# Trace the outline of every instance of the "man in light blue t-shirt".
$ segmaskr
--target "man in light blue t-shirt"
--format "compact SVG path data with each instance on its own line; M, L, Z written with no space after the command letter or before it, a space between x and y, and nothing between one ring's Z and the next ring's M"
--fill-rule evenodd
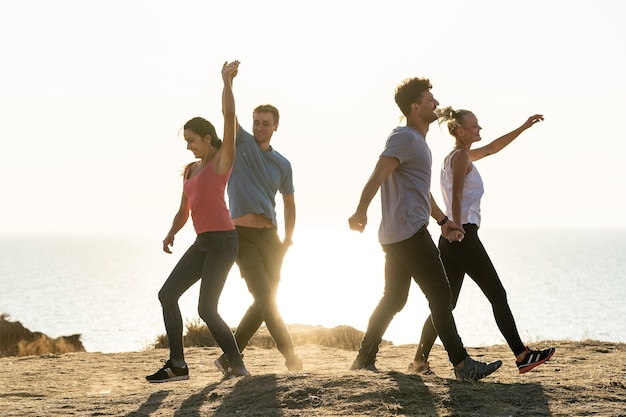
M364 188L356 211L349 219L350 228L362 232L367 224L367 209L375 194L381 189L382 218L378 235L385 254L385 279L384 294L371 316L357 356L350 369L361 369L376 370L375 360L382 337L392 319L405 306L412 278L418 284L428 300L433 323L453 365L457 379L476 380L485 377L499 368L503 362L482 363L469 357L458 334L452 312L451 293L447 278L436 247L427 229L429 218L433 216L442 227L442 236L453 230L464 231L461 227L450 221L435 203L430 191L432 161L431 153L425 139L430 124L438 118L435 110L439 104L432 94L430 80L421 78L412 78L406 80L397 87L394 98L407 121L407 125L395 128L389 136L373 172Z
M289 332L278 309L276 297L280 280L283 258L291 245L296 217L292 169L289 161L272 147L270 141L279 124L279 113L275 106L264 103L253 110L253 134L248 133L238 123L237 128L235 159L227 190L229 199L230 214L236 228L239 240L239 253L236 262L254 300L236 329L235 337L240 350L244 349L261 325L265 323L279 350L284 356L288 370L302 370L302 361L297 355ZM275 197L279 191L282 195L284 210L284 239L280 239L277 228L278 224L275 208ZM228 376L229 366L227 358L223 355L214 362L218 369Z

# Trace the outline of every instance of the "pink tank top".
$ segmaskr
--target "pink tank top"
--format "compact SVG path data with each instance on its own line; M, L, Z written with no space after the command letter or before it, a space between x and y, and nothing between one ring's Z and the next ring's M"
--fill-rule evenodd
M215 172L210 161L201 171L192 178L184 180L183 191L189 202L194 229L197 234L208 232L234 230L235 228L230 216L225 200L225 187L231 172L232 168L225 174L219 174ZM185 171L185 179L189 174L187 168Z

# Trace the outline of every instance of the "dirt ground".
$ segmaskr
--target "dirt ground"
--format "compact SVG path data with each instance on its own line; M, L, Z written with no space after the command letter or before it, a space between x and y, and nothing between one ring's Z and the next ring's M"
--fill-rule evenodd
M435 375L422 376L409 373L406 368L416 350L413 345L384 346L379 354L377 365L381 372L349 371L356 352L310 345L300 346L296 349L304 361L304 371L287 372L281 355L274 349L249 348L245 350L245 361L251 377L220 382L221 376L212 364L221 352L216 348L187 348L186 353L190 371L190 380L150 385L144 378L162 365L160 359L167 359L167 351L162 349L139 352L108 354L86 352L57 355L0 358L2 373L0 385L0 415L8 417L41 416L253 416L277 417L296 416L516 416L527 417L550 416L626 416L626 344L589 341L579 342L559 341L536 343L536 347L556 346L556 353L550 361L523 375L518 374L512 354L505 345L467 349L473 357L487 361L502 359L505 363L497 372L478 382L457 382L443 348L436 344L430 361Z

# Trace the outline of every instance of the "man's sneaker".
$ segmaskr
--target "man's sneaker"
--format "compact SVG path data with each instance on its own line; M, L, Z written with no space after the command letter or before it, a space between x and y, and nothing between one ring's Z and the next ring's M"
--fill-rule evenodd
M189 380L189 371L187 366L180 368L173 366L170 360L167 360L164 366L160 370L153 374L146 377L146 381L153 383L159 383L172 381L185 380Z
M222 354L219 358L214 361L214 364L219 371L224 375L228 372L229 365L228 364L228 360L225 354Z
M214 361L214 364L219 371L224 375L226 375L230 370L230 366L229 361L226 355L227 354L222 354L219 358ZM244 354L241 354L241 358L243 359Z
M540 365L547 361L552 357L555 352L555 348L554 347L544 350L530 350L527 346L526 350L526 354L525 358L521 361L516 361L517 366L520 374L527 372L539 365Z
M407 371L415 374L428 375L433 375L434 373L430 367L428 361L424 362L420 362L414 361L413 362L409 364Z
M222 381L228 380L240 377L250 377L251 375L249 371L247 370L243 364L241 364L228 369L224 374L223 378L222 376Z
M464 368L461 370L454 368L455 375L458 380L464 380L475 381L485 377L496 371L502 365L502 361L499 360L494 362L488 363L477 361L468 356L464 359Z
M286 361L286 366L289 371L302 371L303 369L303 365L302 361L299 357L295 356L294 357Z
M357 357L350 367L350 370L361 370L359 369L368 370L374 372L378 372L378 370L375 364L375 360L367 361L365 361L357 356Z

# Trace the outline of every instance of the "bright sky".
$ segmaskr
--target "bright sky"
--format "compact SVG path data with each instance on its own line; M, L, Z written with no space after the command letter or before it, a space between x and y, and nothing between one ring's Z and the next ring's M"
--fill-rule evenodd
M281 124L272 145L291 160L295 178L298 227L345 226L392 128L398 124L400 113L392 98L395 86L405 77L426 76L433 82L433 93L442 105L473 110L483 128L483 141L491 140L521 125L530 114L543 113L546 121L528 130L505 151L477 163L486 185L483 207L483 227L574 226L626 226L626 214L623 116L626 112L625 28L619 0L551 2L541 1L386 1L377 3L358 1L134 1L0 0L0 231L130 231L166 234L178 205L182 186L180 169L193 159L178 131L187 119L200 115L214 122L221 133L221 64L238 58L241 64L235 87L238 114L244 128L250 128L252 108L261 103L272 103L281 110ZM442 203L437 181L439 164L454 142L444 128L433 124L427 138L434 157L433 195ZM375 231L379 221L379 201L372 202L369 229Z

